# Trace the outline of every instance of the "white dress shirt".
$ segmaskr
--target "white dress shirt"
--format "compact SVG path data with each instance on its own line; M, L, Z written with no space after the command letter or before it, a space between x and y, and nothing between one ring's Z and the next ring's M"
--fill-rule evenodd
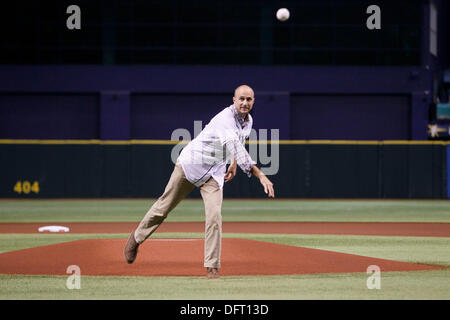
M226 165L230 159L234 158L241 169L250 177L252 166L257 163L252 160L244 146L245 140L249 137L253 122L251 115L249 113L245 120L239 116L233 104L223 110L214 117L210 121L196 138L189 142L186 147L182 150L177 160L181 165L188 181L198 187L202 185L212 176L221 188L223 187L226 170Z

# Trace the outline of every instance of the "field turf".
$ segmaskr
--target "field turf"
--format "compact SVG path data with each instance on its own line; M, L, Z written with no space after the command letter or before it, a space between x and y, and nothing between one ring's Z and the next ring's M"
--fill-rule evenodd
M293 299L418 299L423 300L450 299L450 237L424 237L281 234L238 234L226 233L224 237L250 239L401 261L442 266L443 270L404 272L381 272L381 289L369 290L366 285L368 274L362 273L322 274L278 276L237 276L223 277L217 280L208 280L202 277L134 277L82 276L80 290L66 289L66 276L42 276L0 275L0 299L150 299L154 300L215 299L235 300L246 299L288 300ZM223 209L223 221L275 221L372 222L450 222L450 201L432 200L274 200L237 200L225 199ZM154 200L131 199L121 200L92 200L81 199L77 200L0 200L0 223L13 222L115 222L139 222ZM127 238L128 234L47 234L0 234L0 252L5 252L73 240L99 238ZM168 217L167 222L204 221L203 204L201 200L185 200ZM156 233L152 237L203 237L202 233Z

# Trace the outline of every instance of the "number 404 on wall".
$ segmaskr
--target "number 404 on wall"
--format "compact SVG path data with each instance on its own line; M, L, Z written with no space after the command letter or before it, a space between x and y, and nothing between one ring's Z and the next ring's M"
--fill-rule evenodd
M31 183L28 181L17 181L13 188L14 192L18 193L19 194L23 193L25 194L29 194L32 192L38 194L40 190L38 181L33 181L35 182Z

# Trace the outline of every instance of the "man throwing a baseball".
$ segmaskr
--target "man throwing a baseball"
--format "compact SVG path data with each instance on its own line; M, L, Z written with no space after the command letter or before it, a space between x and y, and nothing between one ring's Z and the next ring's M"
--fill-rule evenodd
M180 154L168 183L163 193L153 205L144 217L136 229L132 232L124 249L125 260L129 263L133 263L136 258L139 246L155 231L168 215L195 187L199 187L205 208L205 230L204 265L208 278L219 278L222 234L222 217L221 212L223 197L223 184L235 177L237 165L250 177L254 176L258 178L268 197L274 197L273 184L257 167L245 148L245 140L249 137L253 122L252 117L249 113L253 107L255 99L253 89L246 85L241 85L234 91L233 104L223 110L215 116L211 120L196 138L189 142ZM227 171L226 165L231 162Z

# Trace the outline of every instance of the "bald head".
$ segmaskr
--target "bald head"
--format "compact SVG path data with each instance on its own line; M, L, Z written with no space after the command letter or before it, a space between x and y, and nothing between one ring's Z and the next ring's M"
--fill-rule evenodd
M254 96L254 92L252 88L250 86L246 85L241 85L235 89L234 94L235 97L241 93L243 93L241 92L252 94L250 95Z
M250 112L253 107L254 101L255 100L254 96L254 92L252 88L250 86L246 85L241 85L235 89L233 100L234 104L239 115L244 119L246 118L248 113Z

